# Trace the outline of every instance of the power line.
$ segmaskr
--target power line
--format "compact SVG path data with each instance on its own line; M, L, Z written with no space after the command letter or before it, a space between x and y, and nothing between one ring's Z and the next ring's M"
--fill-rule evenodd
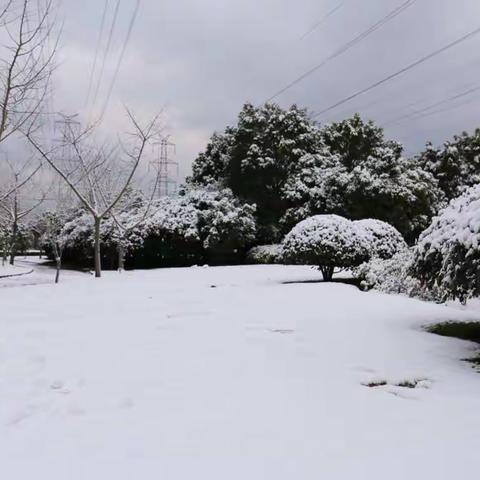
M134 25L140 8L141 0L137 0L134 11L131 18L128 28L126 37L124 41L120 55L118 59L115 71L108 92L102 111L100 119L101 117L102 119L104 115L109 103L113 89L115 85L123 60L128 44L130 40Z
M411 118L415 118L419 115L421 116L417 118L423 117L422 113L428 112L433 109L437 107L450 102L469 95L480 90L480 86L477 86L448 97L427 106L421 109L413 111L398 117L385 123L384 122L384 126L392 125Z
M103 35L105 25L106 15L108 10L109 0L105 0L104 5L99 34L97 40L95 51L94 60L93 62L89 80L89 83L85 105L88 105L92 89L94 76L96 69L100 47L101 42Z
M313 115L313 119L334 109L339 106L344 104L357 97L372 90L410 70L448 50L479 34L480 32L480 27L474 30L456 40L433 52L427 55L399 70L365 88L358 91L353 94L318 112Z
M383 17L378 21L363 32L358 35L335 51L321 62L310 69L295 79L283 88L266 100L267 103L270 102L311 75L334 59L345 53L380 28L392 20L399 15L405 10L414 4L418 0L407 0Z
M329 11L316 23L306 32L302 35L300 39L302 40L319 28L319 27L323 25L325 21L333 15L339 10L343 7L346 2L347 1L343 1L335 7Z
M104 72L106 62L111 45L112 40L116 25L121 0L117 0L109 33L105 50L98 80L96 87L92 105L92 108L95 104L97 99Z
M449 106L445 108L439 109L433 111L429 111L420 115L419 115L414 118L415 120L435 115L449 111L457 109L465 105L470 104L471 100L471 99L466 100L468 101L464 101L458 104Z

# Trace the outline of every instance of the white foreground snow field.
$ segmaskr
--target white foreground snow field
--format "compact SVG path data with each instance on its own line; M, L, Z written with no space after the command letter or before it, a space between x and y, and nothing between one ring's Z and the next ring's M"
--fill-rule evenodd
M379 293L363 293L349 285L312 283L282 284L286 281L319 279L321 274L306 267L250 266L246 267L169 269L145 272L109 273L99 282L87 276L66 277L63 284L0 289L0 478L11 480L193 480L436 479L478 479L480 468L480 375L461 359L473 354L473 344L424 333L420 327L432 321L472 319L474 313ZM405 380L422 380L415 389L393 386ZM361 384L385 380L389 384L372 389Z

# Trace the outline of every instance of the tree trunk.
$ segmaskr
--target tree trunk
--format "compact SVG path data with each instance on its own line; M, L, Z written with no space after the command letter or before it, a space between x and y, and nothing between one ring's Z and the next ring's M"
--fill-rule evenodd
M56 261L56 269L55 284L59 283L59 279L61 267L61 257L57 255L55 259Z
M334 267L328 266L320 266L320 269L322 273L323 279L325 282L329 282L332 280L334 271Z
M18 229L18 225L16 221L13 223L11 241L10 258L10 262L9 260L10 265L14 265L14 263L16 252L16 246Z
M101 218L95 218L94 231L94 253L95 275L96 279L101 277L101 262L100 239L100 234Z
M5 265L7 261L8 251L7 247L7 243L6 239L3 243L2 261L2 266L6 266Z
M125 266L125 251L124 247L121 242L118 245L118 271L121 272L124 270Z

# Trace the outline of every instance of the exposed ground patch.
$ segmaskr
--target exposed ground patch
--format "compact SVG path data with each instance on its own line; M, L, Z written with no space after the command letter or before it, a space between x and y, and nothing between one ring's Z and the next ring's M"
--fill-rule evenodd
M379 387L388 386L398 387L411 389L420 388L430 388L430 383L431 383L428 379L424 378L420 378L416 379L410 379L401 381L397 383L393 382L389 382L385 380L381 380L362 383L362 385L371 388L375 388Z
M431 333L443 336L457 338L474 342L480 345L480 322L445 322L426 327L426 330ZM464 359L464 361L470 362L479 367L480 367L480 350L479 353L473 358Z

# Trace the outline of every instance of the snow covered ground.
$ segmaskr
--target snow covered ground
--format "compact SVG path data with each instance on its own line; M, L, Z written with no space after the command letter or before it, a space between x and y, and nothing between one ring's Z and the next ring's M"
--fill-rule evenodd
M321 278L319 273L305 267L253 266L245 267L170 269L143 272L111 273L99 281L84 275L67 276L62 284L0 289L0 459L1 479L87 480L126 479L210 480L429 479L477 479L480 468L480 375L461 359L473 355L473 344L428 334L420 328L428 322L477 319L473 312L375 293L363 293L346 284L282 283L289 281ZM416 389L394 386L405 381L420 381ZM372 388L362 385L372 382L387 384Z

